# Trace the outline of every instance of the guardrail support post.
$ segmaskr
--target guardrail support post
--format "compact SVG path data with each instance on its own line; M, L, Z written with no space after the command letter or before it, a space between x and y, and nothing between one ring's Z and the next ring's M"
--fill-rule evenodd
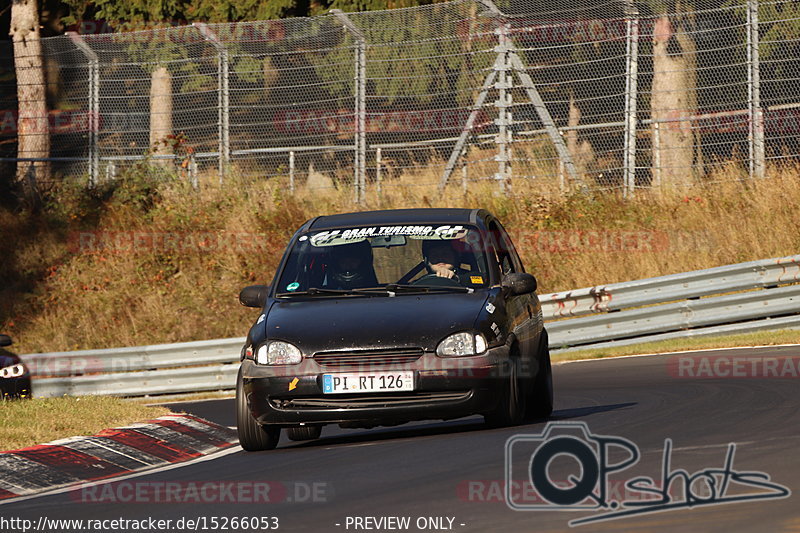
M78 32L66 32L75 46L80 49L88 61L88 68L89 72L88 79L89 107L87 125L89 140L89 151L88 170L90 187L94 187L98 184L99 164L99 112L99 58Z
M355 152L354 165L354 176L355 198L356 203L363 203L365 198L366 180L366 85L367 81L366 74L366 38L362 31L350 20L344 12L339 9L329 10L354 38L357 44L355 51L355 93L355 131L354 148Z
M211 43L218 52L218 138L219 146L218 150L219 180L221 186L224 181L224 176L230 161L230 145L229 132L230 128L229 121L230 98L229 83L229 61L228 50L215 33L204 23L193 23L204 39Z
M624 196L629 197L633 195L635 188L636 166L636 146L637 110L638 52L639 26L638 9L631 0L626 0L626 73L625 108L624 187Z
M747 45L749 124L748 131L749 157L749 172L750 178L763 178L765 173L764 122L760 99L759 23L758 13L759 5L759 0L747 0Z

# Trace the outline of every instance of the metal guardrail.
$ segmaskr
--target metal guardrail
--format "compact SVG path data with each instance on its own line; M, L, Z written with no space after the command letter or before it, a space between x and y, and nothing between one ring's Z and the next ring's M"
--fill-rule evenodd
M543 315L546 320L619 310L630 307L637 307L666 302L786 284L800 282L800 254L788 257L755 261L677 274L548 294L540 296Z
M557 321L547 325L549 336L561 346L590 345L594 343L634 337L642 341L641 337L671 331L733 323L742 321L800 313L800 284L787 287L740 293L723 296L684 301L611 313L571 320Z
M34 378L42 376L57 377L142 371L202 365L222 364L240 361L239 357L245 338L221 339L158 345L36 354L23 355L24 359Z
M540 297L553 352L588 348L614 348L622 345L686 337L726 334L775 329L800 328L800 255L750 262L678 274L544 295ZM32 370L34 396L41 397L95 394L125 396L144 396L234 389L243 337L182 343L112 349L23 355L23 359Z
M35 379L32 385L35 397L80 396L85 395L134 396L145 396L163 394L176 394L208 391L229 390L234 388L238 369L238 354L228 364L182 368L160 369L137 372L120 372L57 378Z

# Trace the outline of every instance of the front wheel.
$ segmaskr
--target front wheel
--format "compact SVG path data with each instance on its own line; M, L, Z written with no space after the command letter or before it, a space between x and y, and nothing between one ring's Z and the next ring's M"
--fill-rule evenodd
M242 372L240 368L237 378L236 395L236 408L237 430L241 447L247 451L253 451L272 450L277 446L280 436L280 427L261 426L255 420L249 410L243 388L243 383Z
M512 354L509 361L510 375L508 380L502 388L501 398L496 408L492 411L483 416L488 426L497 427L514 426L521 423L526 412L526 402L527 398L523 386L524 380L520 375L520 358Z
M538 359L540 367L533 381L533 386L528 393L528 410L526 414L526 418L531 419L544 419L550 416L553 410L553 385L552 372L549 349L549 341L547 333L543 330L540 336L538 351Z

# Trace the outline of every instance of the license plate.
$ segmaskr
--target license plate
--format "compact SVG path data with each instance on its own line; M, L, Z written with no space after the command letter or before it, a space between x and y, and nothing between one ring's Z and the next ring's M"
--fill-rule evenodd
M397 372L369 373L345 373L323 374L323 393L329 394L344 393L362 393L381 392L414 391L414 371L399 371Z

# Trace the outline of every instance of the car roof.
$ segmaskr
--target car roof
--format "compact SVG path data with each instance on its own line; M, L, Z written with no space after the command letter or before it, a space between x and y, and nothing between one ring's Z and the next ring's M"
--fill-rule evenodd
M403 224L437 223L450 224L458 223L467 224L474 224L487 213L483 210L456 208L418 208L416 209L405 209L370 211L339 214L319 217L310 221L307 230L316 230L374 224L386 225Z

